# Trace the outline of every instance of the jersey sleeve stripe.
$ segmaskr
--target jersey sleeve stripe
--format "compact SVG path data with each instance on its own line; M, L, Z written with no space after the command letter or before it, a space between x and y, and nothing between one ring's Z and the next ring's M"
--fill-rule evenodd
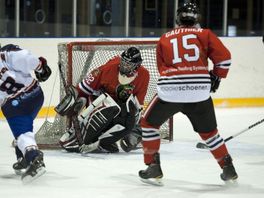
M88 95L92 95L93 94L93 90L82 81L79 83L79 87L81 90L82 91L86 94Z

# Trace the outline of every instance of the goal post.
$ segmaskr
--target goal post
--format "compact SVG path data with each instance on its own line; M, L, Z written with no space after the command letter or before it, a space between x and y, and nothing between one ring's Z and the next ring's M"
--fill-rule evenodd
M67 85L71 85L75 86L85 77L87 73L104 64L115 56L120 56L123 51L129 47L135 46L140 50L143 61L142 64L150 73L150 79L147 93L145 97L144 109L156 93L156 85L159 75L156 63L156 49L157 41L135 41L131 40L119 41L101 40L103 41L83 42L78 42L58 43L58 61L62 68L63 76L65 76ZM55 148L59 146L58 141L62 134L67 130L69 121L70 119L66 117L62 117L57 114L54 119L54 122L45 121L36 134L36 139L39 146L43 148ZM161 126L160 130L162 138L171 141L173 140L173 119L171 118ZM65 95L65 89L61 79L60 82L60 101Z

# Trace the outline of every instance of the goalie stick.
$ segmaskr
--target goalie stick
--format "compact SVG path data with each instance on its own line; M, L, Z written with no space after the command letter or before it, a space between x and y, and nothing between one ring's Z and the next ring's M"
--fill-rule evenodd
M226 142L243 133L262 123L263 121L264 123L264 119L261 120L255 123L240 131L231 136L227 137L229 138L224 139L224 142ZM199 142L196 144L196 148L203 149L207 149L209 148L205 143Z
M84 144L81 132L80 123L79 125L78 115L74 115L70 118L72 118L73 125L75 130L75 133L79 146L82 146ZM67 95L68 91L68 87L63 73L61 63L58 63L59 71L62 82L65 89L65 92Z

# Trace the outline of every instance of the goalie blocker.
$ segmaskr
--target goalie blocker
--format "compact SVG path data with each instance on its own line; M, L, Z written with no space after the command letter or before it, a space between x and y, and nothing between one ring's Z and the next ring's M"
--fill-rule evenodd
M71 86L67 87L67 93L66 95L59 104L55 107L55 111L62 116L68 116L70 117L74 115L78 115L81 110L83 109L86 104L87 100L83 97L79 97L78 99L78 93L75 87Z
M110 97L107 93L102 94L87 107L78 117L79 122L84 145L79 145L75 134L76 130L73 126L61 137L59 142L62 147L66 150L70 152L95 152L103 150L107 152L118 152L119 150L115 143L119 140L127 136L132 130L138 120L137 115L139 118L140 106L138 103L136 98L131 95L126 103L118 104ZM62 115L72 115L72 112L76 112L75 102L72 100L79 100L74 96L68 97L66 96L62 101L56 108L58 113ZM126 149L130 151L132 149ZM74 111L71 109L75 109Z

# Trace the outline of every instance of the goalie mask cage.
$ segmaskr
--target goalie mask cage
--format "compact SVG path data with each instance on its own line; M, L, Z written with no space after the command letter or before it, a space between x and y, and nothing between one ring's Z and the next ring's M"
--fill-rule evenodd
M159 75L156 63L156 47L157 41L117 41L101 40L103 41L87 42L80 42L58 43L58 52L59 64L61 64L63 75L65 78L67 85L77 85L86 75L90 71L106 63L110 59L115 56L120 56L123 51L129 47L133 46L138 48L140 50L143 61L142 65L150 72L150 81L145 99L144 108L156 93L156 83ZM58 148L59 146L58 142L63 133L68 129L69 118L61 116L57 114L53 123L46 120L39 130L36 134L36 140L40 148ZM161 126L160 131L162 139L172 141L173 135L172 117ZM62 81L60 78L60 101L65 95L65 89Z

